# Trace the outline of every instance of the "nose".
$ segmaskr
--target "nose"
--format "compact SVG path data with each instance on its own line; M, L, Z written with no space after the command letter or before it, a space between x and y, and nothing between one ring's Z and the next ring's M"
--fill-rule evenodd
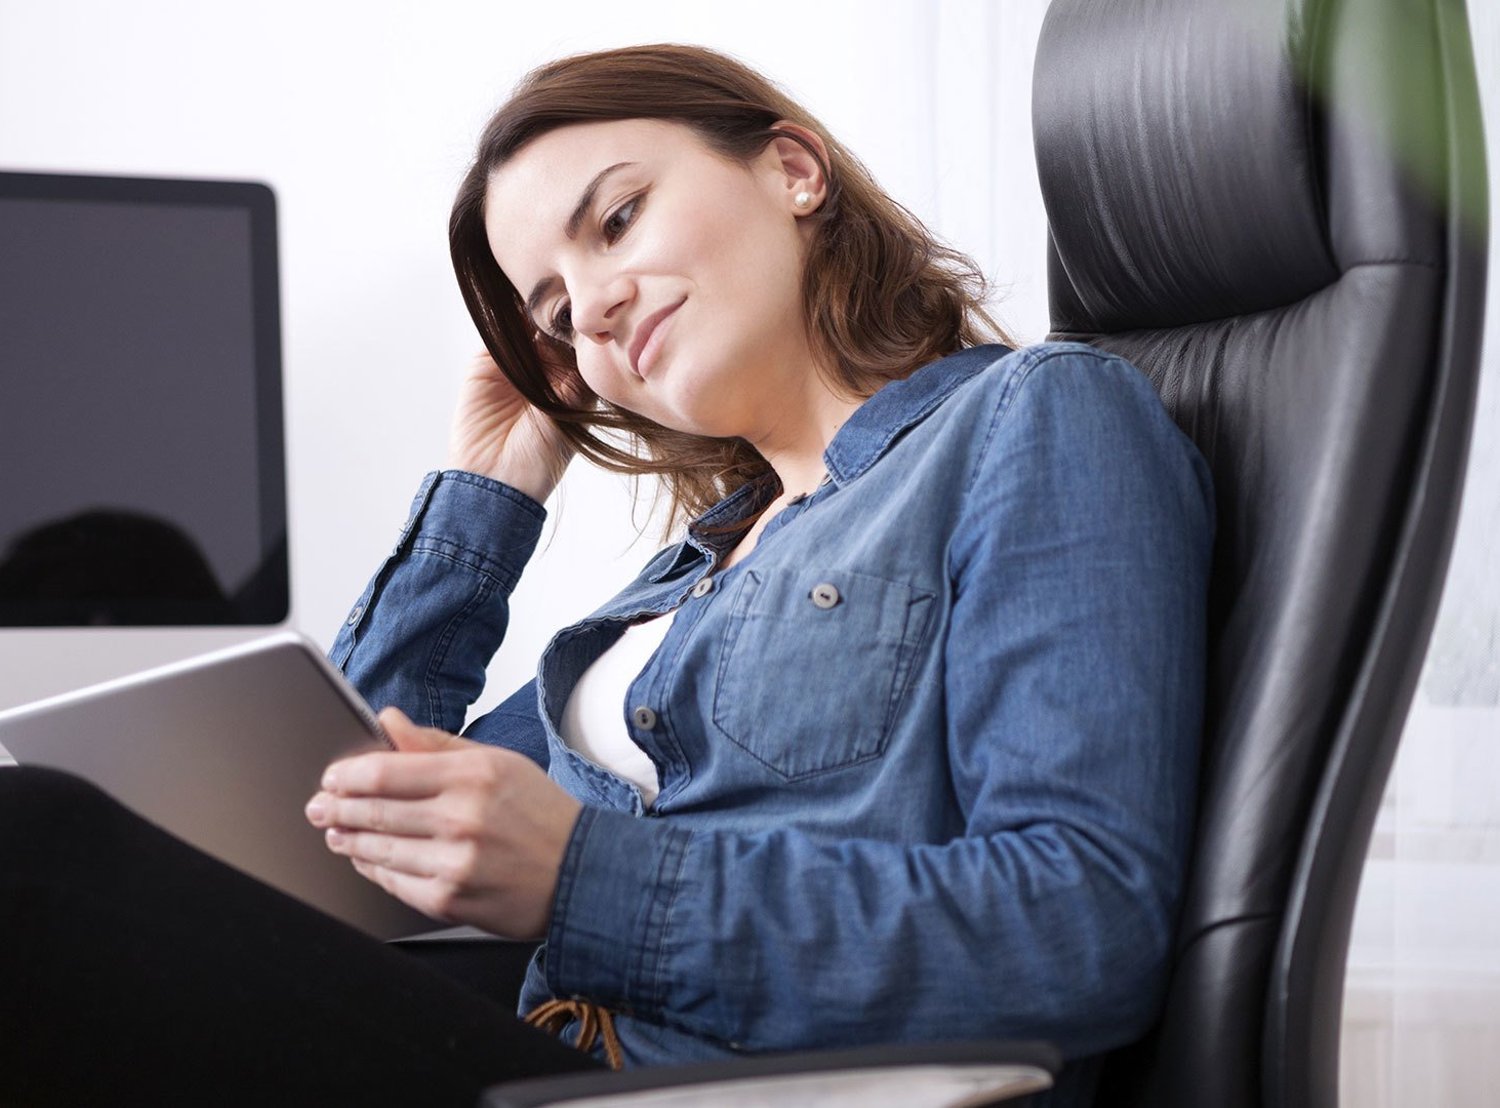
M627 275L616 272L606 273L581 274L574 287L571 305L572 324L578 341L589 340L602 346L616 337L615 332L624 316L624 310L635 294L634 281Z

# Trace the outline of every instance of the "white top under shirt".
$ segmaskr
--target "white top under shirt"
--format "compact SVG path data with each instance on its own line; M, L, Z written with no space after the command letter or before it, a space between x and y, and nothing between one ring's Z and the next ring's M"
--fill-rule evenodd
M624 708L631 683L639 676L669 630L675 611L644 622L628 625L620 639L591 664L579 678L563 709L560 732L566 746L603 768L639 787L646 807L652 807L661 787L656 767L631 736Z

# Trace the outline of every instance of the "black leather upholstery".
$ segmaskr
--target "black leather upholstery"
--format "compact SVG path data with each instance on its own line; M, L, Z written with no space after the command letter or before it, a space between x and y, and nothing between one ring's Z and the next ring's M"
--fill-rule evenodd
M1338 1031L1350 917L1368 837L1432 624L1457 513L1477 376L1486 229L1483 147L1463 0L1053 0L1037 55L1033 104L1036 151L1051 232L1053 337L1081 339L1123 353L1149 374L1178 422L1199 443L1215 474L1219 519L1211 612L1213 648L1199 835L1165 1019L1151 1040L1111 1060L1101 1104L1335 1105Z

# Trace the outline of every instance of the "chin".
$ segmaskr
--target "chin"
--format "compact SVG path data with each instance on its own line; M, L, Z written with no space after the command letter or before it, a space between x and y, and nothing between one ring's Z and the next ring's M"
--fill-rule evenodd
M672 411L664 414L660 421L663 425L687 434L715 438L726 438L739 436L744 433L744 420L736 417L736 413L731 409L727 408L721 398L710 398L705 402L699 398L687 397L672 406Z

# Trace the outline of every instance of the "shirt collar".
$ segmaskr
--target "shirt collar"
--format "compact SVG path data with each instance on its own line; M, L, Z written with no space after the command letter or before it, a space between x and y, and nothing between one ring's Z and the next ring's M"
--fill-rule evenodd
M843 484L859 476L878 460L903 433L921 421L942 403L956 388L1008 352L1008 348L998 345L982 345L963 350L926 365L909 376L885 385L862 404L843 425L825 451L824 459L827 470L834 483Z
M823 455L831 482L841 486L869 469L903 433L923 420L959 386L1010 351L1003 345L981 345L957 352L926 365L905 378L888 383L861 404L838 431ZM658 582L711 550L718 551L739 533L732 525L753 515L776 497L775 477L770 475L744 485L688 524L688 539L649 578Z

